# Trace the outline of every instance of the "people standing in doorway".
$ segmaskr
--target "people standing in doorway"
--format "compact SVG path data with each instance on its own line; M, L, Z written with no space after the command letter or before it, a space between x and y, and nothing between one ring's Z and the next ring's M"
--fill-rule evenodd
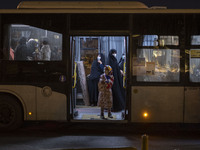
M91 71L89 78L89 83L88 87L89 91L89 95L90 105L93 106L97 106L98 98L99 91L98 90L98 84L100 76L103 72L104 69L105 59L104 55L101 53L99 53L97 57L93 62L92 64Z
M41 53L42 55L42 60L45 60L50 61L51 57L51 50L47 39L44 39L42 43Z
M101 107L101 112L100 117L101 119L105 119L104 114L104 109L107 109L108 111L108 116L109 118L113 118L112 114L111 113L112 104L113 100L112 91L111 89L114 81L114 78L112 74L112 70L111 66L107 65L104 68L104 72L100 77L100 79L98 85L99 92L98 101L98 106Z
M22 37L21 39L20 37L19 44L16 49L15 52L14 59L17 60L26 60L27 58L27 49L26 40L28 40L24 37Z
M115 80L113 84L112 90L113 98L113 104L112 111L117 112L123 110L125 107L125 93L123 88L122 73L124 71L120 70L120 69L119 65L117 61L116 54L117 56L117 51L115 49L111 49L109 53L108 59L108 64L111 66L113 71L113 75Z
M119 62L119 67L121 71L122 69L122 71L125 69L124 66L125 68L124 63L126 62L125 59L126 58L125 54L122 54L122 56Z

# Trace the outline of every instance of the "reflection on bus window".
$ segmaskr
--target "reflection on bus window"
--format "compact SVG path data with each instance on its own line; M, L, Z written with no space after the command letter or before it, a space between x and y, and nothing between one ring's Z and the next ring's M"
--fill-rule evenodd
M160 36L160 41L159 39L160 45L161 46L168 45L172 45L176 46L179 45L179 37L177 36Z
M159 46L172 45L176 46L179 45L179 37L177 36L165 36L161 35L163 36L153 35L142 35L144 36L140 36L139 46Z
M137 81L142 82L179 82L180 80L180 50L176 49L137 49L137 56L133 61L133 72L135 76L136 74Z
M142 46L158 46L158 36L156 35L144 35L143 38L145 38L141 41L143 41Z
M194 35L192 36L191 37L191 45L200 45L200 35Z
M38 61L36 60L45 61L61 61L62 59L62 34L34 27L27 25L14 24L10 26L10 33L9 38L10 36L9 43L9 60L32 61Z
M190 73L189 71L190 77L190 81L193 82L200 82L200 49L192 49L194 50L190 50Z

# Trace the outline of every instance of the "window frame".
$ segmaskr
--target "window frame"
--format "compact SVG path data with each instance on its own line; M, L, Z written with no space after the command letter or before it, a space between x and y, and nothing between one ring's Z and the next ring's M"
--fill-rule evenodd
M69 32L68 15L64 14L47 14L43 13L41 14L1 14L2 37L1 50L2 52L5 47L3 46L7 46L7 50L9 45L8 40L9 36L9 25L14 24L23 24L32 26L37 28L44 29L62 34L62 60L60 61L46 61L42 60L30 61L24 60L26 61L17 60L15 61L9 60L9 52L7 52L7 55L5 60L2 54L1 58L3 58L3 59L0 60L1 64L3 67L1 71L1 73L2 77L1 82L9 83L14 84L12 83L19 84L25 84L23 83L38 85L51 81L51 80L48 76L49 71L51 75L55 77L55 82L53 78L52 83L58 83L59 77L61 75L65 75L67 80L69 77L69 75L67 71L69 67L67 62L69 54L68 39ZM14 66L18 68L15 69L18 70L18 74L11 74L12 78L6 75L6 68L10 68L9 67L13 68ZM32 68L32 71L28 72L22 72L27 69L25 68ZM30 79L33 77L35 79ZM47 78L49 79L45 79L45 77ZM62 19L67 18L64 20ZM62 22L62 24L59 23ZM38 79L35 78L38 77ZM67 82L69 82L68 79Z
M198 44L192 44L192 36L200 36L200 34L192 34L189 36L190 38L189 42L190 40L189 44L190 42L189 46L190 45L188 48L189 52L188 50L189 54L187 54L188 56L187 55L188 59L188 84L191 85L198 85L200 82L192 82L191 79L190 69L191 65L190 63L191 59L191 50L199 50L200 52L200 43Z
M137 43L139 40L138 36L134 35L132 35L133 40L133 53L132 58L136 57L137 59L137 50L140 49L159 49L167 49L176 50L180 50L180 58L179 75L179 82L159 82L151 81L153 82L147 81L149 82L143 81L137 81L137 79L136 75L133 75L133 68L132 69L131 76L132 74L132 85L137 86L177 86L184 85L184 79L183 81L185 71L182 70L185 70L184 65L183 66L184 60L184 53L182 51L180 39L180 35L162 34L143 34L146 35L157 35L159 40L160 38L158 37L163 36L178 36L179 41L177 42L180 44L176 45L170 45L160 46L158 41L158 46L139 46ZM133 59L132 62L133 64ZM133 65L131 66L133 67Z

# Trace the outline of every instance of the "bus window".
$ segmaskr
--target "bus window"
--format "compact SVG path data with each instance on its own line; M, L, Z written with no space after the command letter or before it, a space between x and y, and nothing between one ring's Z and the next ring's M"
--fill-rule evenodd
M144 49L137 49L137 56L133 61L133 68L134 68L133 72L138 82L179 82L180 80L180 50L178 49L146 49L142 48Z
M191 45L200 45L200 35L194 35L192 36L191 37Z
M141 38L142 42L141 40L142 46L158 46L158 36L156 35L144 35L142 40Z
M140 37L139 45L142 46L160 46L158 45L162 46L169 45L178 46L179 44L179 37L177 36L165 36L161 35L163 36L153 35L144 35Z
M190 77L190 81L193 82L200 82L200 49L193 49L191 50L190 51L190 73L189 71Z
M17 60L24 61L38 61L36 60L45 61L61 61L62 59L62 34L42 29L27 25L19 24L12 24L11 26L10 24L8 39L9 39L8 44L9 60L14 60L19 61Z
M160 41L159 39L160 45L164 45L162 46L167 45L171 45L178 46L179 44L179 37L177 36L160 36Z

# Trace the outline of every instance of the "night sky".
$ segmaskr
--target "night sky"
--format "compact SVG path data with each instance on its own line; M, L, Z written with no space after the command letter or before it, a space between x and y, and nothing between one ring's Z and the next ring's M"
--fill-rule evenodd
M200 0L136 0L142 2L148 6L148 7L155 6L165 6L169 9L200 9ZM21 0L1 0L0 3L0 9L15 9ZM41 0L42 1L47 1L45 0ZM84 0L80 0L78 1L82 1ZM37 1L41 1L39 0L37 0ZM51 1L53 0L48 0ZM33 1L35 0L31 0ZM64 0L66 1L68 0Z

